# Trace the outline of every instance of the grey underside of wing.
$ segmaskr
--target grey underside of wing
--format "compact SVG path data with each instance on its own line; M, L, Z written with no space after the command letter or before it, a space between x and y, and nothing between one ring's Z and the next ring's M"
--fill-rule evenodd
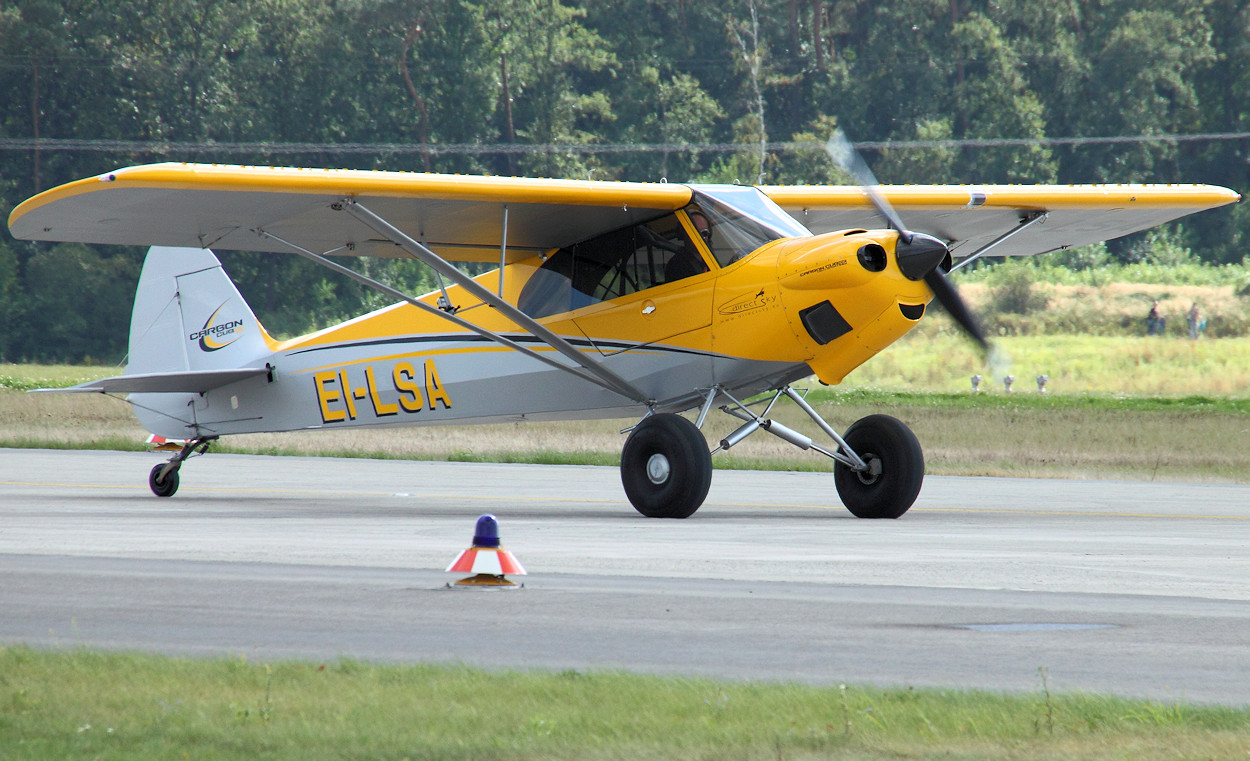
M992 256L1029 256L1109 240L1153 227L1191 213L1193 209L1174 209L1151 207L1136 209L1059 209L1046 211L1046 219L994 249ZM900 208L899 212L910 230L926 233L950 242L952 254L957 258L970 255L1005 233L1020 225L1027 215L1027 210L1006 208L956 209L914 209ZM870 209L786 209L814 233L857 228L882 227L886 222Z

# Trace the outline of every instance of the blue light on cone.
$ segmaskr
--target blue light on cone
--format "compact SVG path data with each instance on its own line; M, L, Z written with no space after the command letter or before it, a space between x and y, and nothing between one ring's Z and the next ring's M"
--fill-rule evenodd
M483 514L476 522L475 531L472 543L474 547L499 547L500 543L497 517L492 514Z

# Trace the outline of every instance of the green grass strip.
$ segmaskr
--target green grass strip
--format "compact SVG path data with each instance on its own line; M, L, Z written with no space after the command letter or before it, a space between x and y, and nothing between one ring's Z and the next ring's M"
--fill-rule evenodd
M950 393L881 390L866 388L816 388L809 392L808 399L814 403L850 404L894 408L921 408L958 410L983 409L1054 410L1105 410L1127 412L1164 412L1250 414L1250 399L1217 397L1198 395L1160 396L1121 395L1101 393L1037 393L1027 390L1013 394L960 392Z
M245 658L191 659L84 651L49 651L18 647L0 648L0 756L13 761L53 759L336 759L871 759L926 758L991 759L1243 758L1250 745L1250 712L1244 709L1137 701L1102 696L1049 694L1041 678L1036 694L1017 695L947 690L729 682L597 672L489 672L465 667L432 665L379 665L355 661L252 663Z

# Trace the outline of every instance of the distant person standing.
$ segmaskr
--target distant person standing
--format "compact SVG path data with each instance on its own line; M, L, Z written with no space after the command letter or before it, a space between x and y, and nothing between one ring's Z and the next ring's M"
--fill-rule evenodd
M1199 308L1196 302L1194 302L1187 314L1187 320L1189 336L1190 340L1197 340L1206 322L1201 319Z
M1147 327L1147 336L1163 335L1165 324L1165 318L1161 317L1159 313L1159 304L1158 300L1154 300L1150 311L1146 319Z

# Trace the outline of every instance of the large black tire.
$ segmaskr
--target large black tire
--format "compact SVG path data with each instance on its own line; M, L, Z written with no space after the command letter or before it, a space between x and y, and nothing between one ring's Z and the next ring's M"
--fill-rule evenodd
M176 493L179 486L179 469L175 468L166 474L164 478L159 480L160 473L167 463L162 463L157 465L150 471L149 478L149 485L153 493L159 497L169 497Z
M705 439L693 423L677 415L665 413L647 417L635 428L626 441L621 458L621 477L626 494L636 510L647 517L668 518L686 518L696 512L705 499L711 483L712 463Z
M835 482L838 494L849 511L859 518L899 518L910 508L919 494L924 475L924 461L921 446L912 431L901 421L886 415L870 415L853 423L844 436L846 443L870 465L870 473L859 472L839 462L835 466Z

